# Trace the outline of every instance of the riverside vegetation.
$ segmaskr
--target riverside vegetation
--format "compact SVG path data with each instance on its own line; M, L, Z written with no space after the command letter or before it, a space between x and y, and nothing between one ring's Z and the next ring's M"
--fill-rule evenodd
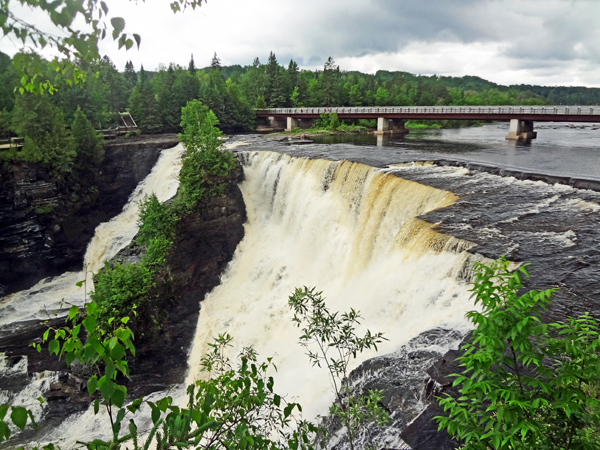
M119 71L107 57L90 60L74 57L61 69L57 71L58 63L46 61L34 54L18 53L13 59L0 52L0 139L16 134L26 137L19 123L21 95L15 95L13 88L20 85L20 60L33 58L40 78L52 82L54 96L28 96L27 110L35 110L37 101L46 109L52 106L52 117L61 117L61 125L49 128L60 139L59 131L71 126L78 107L97 129L104 129L118 125L120 121L119 112L130 110L142 133L176 133L181 131L180 109L193 99L199 99L215 113L222 130L236 132L253 130L255 126L254 108L281 107L392 106L449 105L527 105L564 104L592 105L600 103L600 89L594 88L529 86L525 85L503 86L472 76L461 77L419 76L404 72L378 71L375 75L341 70L330 57L320 70L302 70L293 59L284 67L272 52L264 64L257 58L248 66L223 66L216 54L208 67L198 69L192 56L187 66L173 63L159 66L156 71L146 71L142 66L136 70L130 61ZM409 122L409 126L460 126L461 121ZM346 126L375 126L363 121L344 121ZM73 83L74 74L85 78L85 83Z
M187 387L188 407L177 407L169 395L154 402L127 398L127 388L123 383L129 374L128 360L135 355L134 337L130 324L149 299L147 295L160 271L169 271L166 262L177 220L192 210L197 202L222 190L209 181L228 172L236 162L230 153L221 151L216 117L205 105L193 100L182 110L183 141L186 145L178 199L170 204L161 204L153 195L145 200L141 209L138 243L147 248L140 264L108 266L95 276L96 289L82 309L70 306L65 327L48 327L42 338L50 353L64 359L68 366L77 362L90 369L86 386L96 414L103 408L110 419L110 439L80 443L90 450L116 449L124 445L136 449L158 448L239 449L309 449L320 445L324 430L300 418L301 405L287 402L274 389L274 378L268 374L274 360L259 362L255 350L247 348L233 361L226 355L232 336L219 335L210 346L212 350L202 360L202 367L211 377ZM477 265L472 289L476 302L482 303L483 311L468 314L476 327L461 359L466 370L455 377L461 396L439 399L450 415L436 419L467 448L478 449L588 449L598 448L599 419L600 337L595 319L587 315L564 323L541 324L541 314L548 304L552 290L516 295L523 286L519 274L527 274L523 267L514 273L508 272L508 263L502 259L489 266ZM349 360L365 349L378 346L384 335L368 331L362 338L354 332L360 317L356 310L341 314L328 311L321 293L310 287L296 290L289 300L294 322L303 331L300 340L313 364L325 366L333 383L336 400L329 411L345 426L350 447L354 448L357 436L375 422L383 425L388 418L381 406L381 392L373 391L361 398L346 383ZM32 413L21 407L0 406L0 441L10 437L9 421L19 429L36 425ZM144 403L151 409L152 428L142 436L134 419ZM49 450L56 448L51 442L42 448Z

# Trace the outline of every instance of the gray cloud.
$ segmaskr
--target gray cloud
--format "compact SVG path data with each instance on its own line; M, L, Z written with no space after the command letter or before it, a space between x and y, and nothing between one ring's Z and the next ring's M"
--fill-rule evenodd
M208 65L215 50L225 64L250 64L257 55L264 64L271 49L285 65L292 57L306 68L320 67L328 56L343 62L341 69L359 69L372 72L379 69L402 70L454 75L469 74L491 77L494 82L509 83L517 81L553 84L600 83L594 73L600 66L600 27L595 23L600 15L600 1L536 0L304 0L298 3L286 0L211 0L198 11L173 15L164 0L148 0L138 5L120 0L108 0L112 13L126 17L128 30L142 34L141 51L117 52L114 43L104 42L101 49L111 56L120 68L130 59L151 69L162 63L175 62L184 66L193 52L198 66Z

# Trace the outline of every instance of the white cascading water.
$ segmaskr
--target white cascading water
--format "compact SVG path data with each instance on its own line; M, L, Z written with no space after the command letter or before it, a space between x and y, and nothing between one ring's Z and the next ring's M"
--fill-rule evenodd
M178 145L171 149L163 150L157 162L151 172L135 189L121 213L108 222L103 223L96 228L95 233L86 250L85 263L87 267L88 287L92 286L91 275L102 267L104 261L112 258L124 247L130 243L138 230L137 222L140 201L146 196L154 192L160 201L164 201L175 195L179 183L178 176L181 165L182 146ZM0 328L15 328L21 321L45 319L49 313L64 311L67 304L83 305L85 298L85 289L76 286L77 282L84 279L85 272L66 272L58 277L43 280L30 289L13 294L0 299ZM14 394L0 390L0 404L8 402L15 406L24 406L33 411L37 421L42 417L45 406L37 401L55 380L55 373L45 372L37 375L20 393ZM60 443L65 448L70 448L75 445L77 439L86 438L79 435L80 428L74 423L69 427L47 438L46 442ZM10 369L6 369L4 358L0 358L0 373L19 372L27 374L27 359L23 358L20 363ZM101 429L107 429L104 423ZM99 428L97 424L92 428Z
M434 232L432 226L416 218L428 211L449 205L458 198L452 193L417 184L357 163L302 159L269 152L243 153L245 180L241 185L248 216L244 237L219 285L203 301L196 334L189 360L188 384L205 375L200 370L200 359L209 349L207 344L220 333L230 333L234 338L233 357L244 346L253 345L262 359L273 356L278 369L275 379L276 392L302 404L305 418L312 419L327 412L334 398L326 370L312 367L298 342L299 330L292 324L287 299L296 287L315 286L326 296L328 308L333 311L359 310L365 319L361 330L382 331L389 340L379 347L380 354L392 352L422 332L443 324L465 330L469 328L464 313L473 308L467 286L458 279L470 256L466 251L473 244ZM371 352L361 355L353 367L376 353Z
M244 346L253 345L263 360L272 355L279 370L275 377L275 391L303 404L304 417L310 419L327 412L333 398L327 372L311 366L298 342L299 332L292 324L287 299L295 287L315 286L322 291L331 311L360 310L365 319L361 330L383 331L389 340L380 346L379 355L392 352L422 332L443 324L465 331L469 328L463 314L473 308L466 284L459 279L470 257L466 250L473 244L434 232L432 225L416 218L428 211L452 204L458 198L451 193L404 180L362 164L301 159L270 152L249 152L241 154L246 179L241 185L248 216L244 237L219 285L203 301L196 334L189 357L188 384L203 376L199 369L199 363L213 337L226 331L234 337L233 357ZM153 171L138 187L121 214L98 228L86 254L87 270L96 271L131 240L137 231L138 201L153 191L162 202L176 193L182 147L163 151ZM83 272L66 274L4 299L0 305L0 326L19 320L38 318L40 308L59 309L61 299L75 304L83 302L83 290L75 287L75 283L83 278ZM42 438L44 442L58 443L64 448L75 446L76 439L84 441L104 436L110 427L104 414L94 415L91 409L70 417L60 426ZM26 400L38 397L49 381L41 378L10 401L43 411ZM185 403L184 389L179 387L171 395ZM141 417L136 422L142 430L149 419ZM376 353L362 354L354 366Z
M181 156L184 148L180 144L173 148L163 151L151 172L135 189L121 213L109 221L101 224L96 228L94 236L87 247L84 262L87 272L88 290L91 285L91 275L103 267L103 262L112 258L133 239L138 230L137 220L139 212L139 203L145 196L155 193L160 201L165 201L175 195L179 184L178 177L181 165ZM76 283L84 279L86 275L84 271L79 272L67 272L57 277L42 280L30 289L18 292L0 299L0 328L19 322L35 319L46 319L46 314L42 310L52 313L64 309L64 304L82 305L85 299L85 290L76 286Z

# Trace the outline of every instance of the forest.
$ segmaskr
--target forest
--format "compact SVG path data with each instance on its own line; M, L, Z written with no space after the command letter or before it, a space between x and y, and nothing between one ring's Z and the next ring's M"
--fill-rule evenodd
M0 52L0 138L28 134L25 123L34 103L44 103L42 110L52 113L59 127L71 128L78 107L97 130L118 126L119 112L130 111L143 134L180 132L181 108L194 99L200 100L216 113L221 129L227 132L241 132L255 129L253 108L275 107L356 106L482 105L595 105L600 103L600 89L580 87L552 87L525 85L502 86L475 76L456 77L416 75L405 72L379 71L373 74L342 70L330 56L321 70L302 70L293 59L286 65L279 62L272 51L264 64L257 56L251 66L222 66L216 52L209 67L197 68L192 55L187 67L176 64L160 65L156 71L147 71L142 67L136 69L130 61L121 71L106 56L96 62L74 61L70 70L77 69L85 78L85 82L74 82L73 73L56 70L55 65L38 57L38 67L42 76L51 81L55 89L52 95L34 97L19 94L20 80L10 57Z

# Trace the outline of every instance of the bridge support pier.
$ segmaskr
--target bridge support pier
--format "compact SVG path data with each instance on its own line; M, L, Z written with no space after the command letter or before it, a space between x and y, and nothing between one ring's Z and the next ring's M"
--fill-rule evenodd
M287 126L285 130L286 131L290 132L291 131L295 128L298 128L299 126L299 122L300 122L298 118L291 117L287 117Z
M404 127L404 120L398 119L390 119L383 117L379 117L377 120L377 130L375 131L375 135L394 134L406 134L410 131Z
M520 140L535 139L538 133L533 131L533 121L525 121L517 119L511 119L510 124L509 134L504 138L510 140Z

